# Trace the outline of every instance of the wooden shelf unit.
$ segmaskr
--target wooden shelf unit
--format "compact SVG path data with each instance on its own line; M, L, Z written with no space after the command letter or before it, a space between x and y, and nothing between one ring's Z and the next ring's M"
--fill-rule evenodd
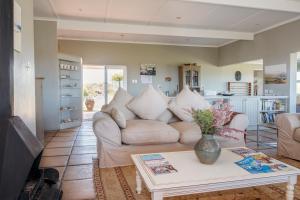
M235 95L244 96L251 96L251 89L252 87L250 82L227 82L227 89L229 93L231 93Z

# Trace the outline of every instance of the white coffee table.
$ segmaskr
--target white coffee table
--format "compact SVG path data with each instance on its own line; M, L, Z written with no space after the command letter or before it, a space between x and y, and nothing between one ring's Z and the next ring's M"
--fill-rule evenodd
M297 177L300 173L299 169L286 164L290 170L259 174L251 174L234 163L242 159L242 157L232 152L228 149L222 149L221 155L215 164L211 165L204 165L199 162L193 151L170 152L166 153L159 153L165 158L178 170L178 172L169 174L159 175L154 175L147 166L145 166L140 156L146 154L136 154L131 156L136 167L136 190L139 195L142 189L142 181L144 182L147 188L151 193L152 200L161 200L165 197L177 196L191 194L217 191L263 185L287 182L286 199L288 200L292 200L294 196L294 186L297 181Z

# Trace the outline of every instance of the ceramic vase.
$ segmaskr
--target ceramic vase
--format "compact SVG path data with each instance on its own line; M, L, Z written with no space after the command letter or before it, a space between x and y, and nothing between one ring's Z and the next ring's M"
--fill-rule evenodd
M208 134L203 134L201 139L198 141L194 147L195 154L196 154L200 162L204 164L212 164L216 162L220 155L221 151L221 149L218 142L215 140L214 135Z

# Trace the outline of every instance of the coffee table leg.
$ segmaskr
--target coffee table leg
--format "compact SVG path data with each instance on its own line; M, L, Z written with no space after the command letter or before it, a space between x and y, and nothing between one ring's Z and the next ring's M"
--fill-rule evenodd
M136 171L136 192L139 194L141 194L142 188L142 181L139 173L137 169Z
M163 195L160 193L156 192L152 192L151 195L151 199L154 200L163 200Z
M293 200L294 198L294 185L296 184L297 180L297 176L290 176L289 179L287 186L286 197L287 200Z

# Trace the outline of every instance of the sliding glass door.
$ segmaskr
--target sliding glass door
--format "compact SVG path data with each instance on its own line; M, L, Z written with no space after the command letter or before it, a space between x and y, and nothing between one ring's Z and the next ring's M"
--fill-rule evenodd
M83 94L84 98L83 105L83 110L87 112L92 112L99 111L103 105L109 103L115 94L119 87L127 89L127 75L126 66L108 66L110 65L105 66L83 65Z
M124 66L105 66L106 72L106 79L107 77L106 86L106 98L105 103L109 103L111 101L119 87L126 89L127 89L127 78L126 67Z

